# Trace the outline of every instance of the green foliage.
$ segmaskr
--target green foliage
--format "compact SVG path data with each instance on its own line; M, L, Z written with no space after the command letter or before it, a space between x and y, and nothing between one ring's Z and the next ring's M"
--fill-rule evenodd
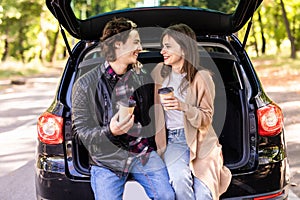
M227 13L232 13L237 4L238 0L195 0L180 0L182 1L174 0L163 0L159 2L161 3L160 4L164 6L175 6L179 4L179 5L184 6L188 6L205 8L221 11Z
M55 59L64 59L66 55L65 46L64 42L60 34L58 34L58 22L45 6L45 0L41 1L25 0L14 1L8 0L0 0L0 60L11 59L18 60L25 63L34 60L39 59L43 62ZM250 33L247 45L247 49L253 49L255 43L260 50L262 44L261 35L263 31L266 41L267 53L274 54L280 51L287 40L287 31L282 16L282 11L280 5L279 0L264 0L260 8L262 23L259 25L257 12L253 19L253 28ZM85 19L91 16L105 12L127 8L133 8L139 3L141 4L144 0L72 0L74 10L77 17L81 19ZM169 6L176 5L202 7L222 11L228 13L233 13L238 0L152 0L163 6ZM300 50L300 19L300 0L290 0L284 2L292 34L295 39L296 48ZM68 40L72 47L77 41L68 35ZM243 39L245 28L237 34Z
M251 52L254 47L255 43L260 51L262 47L262 31L266 40L266 53L273 55L281 52L284 47L286 52L286 45L289 44L287 32L286 27L284 23L283 15L279 0L264 0L258 10L253 17L253 22L252 29L249 36L247 46L247 50ZM293 36L295 39L297 50L300 50L300 21L295 19L299 19L300 11L299 7L300 3L298 0L290 0L284 2L287 13L287 17L289 21ZM239 36L242 38L245 34L246 26L239 32ZM260 12L262 19L262 25L259 24L258 11Z
M42 2L31 1L27 1L26 0L13 2L9 1L2 1L2 10L1 15L2 17L0 27L0 31L1 37L8 41L9 45L7 51L10 56L21 60L25 62L31 60L34 55L33 51L37 44L35 41L37 41L36 37L38 32L40 32L39 25L39 17L41 13Z
M75 16L80 19L85 19L95 15L110 11L122 9L136 7L134 6L138 3L143 1L141 0L110 0L102 1L82 0L73 0L71 6L72 4L72 7L75 12Z
M230 13L234 12L236 6L238 2L238 0L218 0L210 1L212 0L207 0L207 7L210 9L218 10L226 13Z

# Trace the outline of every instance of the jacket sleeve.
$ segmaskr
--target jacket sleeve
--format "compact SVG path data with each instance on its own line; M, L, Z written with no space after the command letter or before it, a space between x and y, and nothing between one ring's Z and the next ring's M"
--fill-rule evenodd
M80 80L75 83L73 88L72 95L72 111L73 129L78 135L80 139L87 149L91 152L97 148L101 148L99 144L106 142L109 140L114 143L114 141L117 142L117 138L113 136L111 132L109 127L109 123L100 125L97 119L97 114L95 110L95 95L96 91L92 91L94 87L92 87L88 84Z
M211 76L210 72L203 70L197 73L193 82L188 90L191 90L187 93L191 95L186 99L186 104L187 108L185 112L185 117L186 115L187 120L194 128L199 129L205 128L211 125L213 116L214 109L215 87L214 83Z

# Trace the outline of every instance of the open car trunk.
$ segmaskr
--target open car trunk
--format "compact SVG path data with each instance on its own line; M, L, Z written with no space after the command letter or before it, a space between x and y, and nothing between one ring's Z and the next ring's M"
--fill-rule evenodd
M162 61L162 57L159 53L160 44L159 46L160 33L153 32L153 27L158 27L165 28L171 24L178 23L184 23L191 27L195 32L197 36L213 36L206 42L201 40L199 53L201 57L201 64L206 68L208 68L215 74L214 79L216 87L215 110L213 125L223 146L223 152L226 165L232 169L237 169L242 168L247 171L255 167L253 165L256 153L250 151L256 151L255 144L251 144L250 135L250 131L254 132L256 128L254 114L247 109L249 106L250 94L247 86L248 82L243 74L242 66L236 64L237 55L231 49L226 37L238 31L252 18L253 14L263 0L242 0L236 1L235 10L227 12L193 7L179 6L183 3L179 1L177 6L161 6L130 8L103 13L96 12L101 3L99 1L91 0L86 3L93 5L91 14L81 19L82 15L76 15L79 7L77 3L84 3L73 0L46 0L47 7L57 19L62 27L72 36L82 41L97 42L106 23L114 17L125 17L132 20L137 23L139 28L145 30L141 35L148 34L148 38L142 38L143 43L155 45L146 47L146 51L140 54L139 59L147 70L151 71L156 64ZM87 47L83 52L79 51L80 56L74 54L70 49L67 40L65 39L66 45L76 69L75 76L77 78L102 62L99 48ZM89 174L88 153L75 135L73 141L72 154L74 165L78 172L82 174ZM214 42L214 37L224 37L222 42L221 40Z
M213 72L216 92L215 103L214 102L215 110L213 125L223 147L223 152L225 165L232 169L237 169L245 166L249 161L250 156L249 129L248 119L251 114L246 108L248 107L249 93L243 85L248 84L241 74L244 72L240 65L237 65L236 58L227 46L221 43L215 42L204 42L199 43L199 49L201 65ZM77 79L88 71L97 66L105 60L100 55L101 50L96 44L93 48L89 47L82 61L78 66L77 75ZM73 155L75 168L82 174L89 175L88 152L77 137L75 135L73 142L74 142ZM158 62L162 62L163 59L159 52L160 47L156 42L156 46L152 44L148 48L146 47L144 52L140 53L138 60L144 64L144 68L150 72Z

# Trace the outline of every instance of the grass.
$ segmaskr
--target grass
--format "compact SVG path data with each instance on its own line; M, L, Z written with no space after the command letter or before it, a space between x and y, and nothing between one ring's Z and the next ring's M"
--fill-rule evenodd
M282 68L289 69L293 70L300 71L300 58L294 59L284 56L260 56L262 57L252 58L255 68Z
M20 77L29 76L41 73L42 72L38 69L36 69L32 68L34 69L29 68L28 70L28 68L20 70L16 70L15 68L11 69L0 69L0 79L5 79L15 77Z
M52 74L62 70L62 68L64 65L65 61L62 61L50 64L49 63L45 64L42 63L38 61L24 64L24 63L13 61L8 61L0 63L0 80L9 79L14 79L28 77L37 76L37 75L50 73Z
M278 90L280 88L285 88L285 90L295 91L299 92L300 72L300 56L296 59L292 59L287 56L263 56L258 58L252 58L253 65L260 79L264 86L274 89Z

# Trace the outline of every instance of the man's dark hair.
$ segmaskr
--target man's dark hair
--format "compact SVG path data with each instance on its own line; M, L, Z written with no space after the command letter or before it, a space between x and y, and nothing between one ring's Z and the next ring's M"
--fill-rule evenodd
M107 61L114 61L116 60L115 49L115 42L120 41L124 43L126 42L129 36L130 30L136 29L137 25L135 23L128 19L123 17L118 17L120 18L114 18L106 24L103 30L102 37L100 38L102 51Z

